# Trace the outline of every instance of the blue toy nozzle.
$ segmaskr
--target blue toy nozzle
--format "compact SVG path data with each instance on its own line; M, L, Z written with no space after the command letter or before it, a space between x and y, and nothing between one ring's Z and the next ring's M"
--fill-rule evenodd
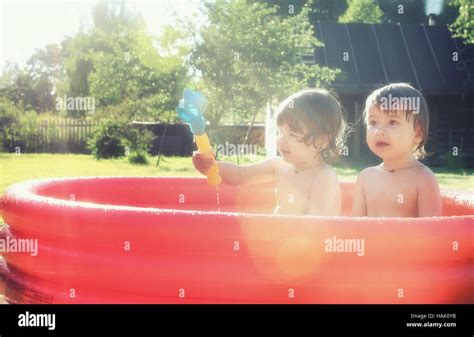
M183 94L183 99L181 99L177 108L178 115L182 121L190 125L191 130L194 134L199 135L204 133L205 129L205 120L203 115L207 107L207 99L200 92L194 91L190 89L184 89Z

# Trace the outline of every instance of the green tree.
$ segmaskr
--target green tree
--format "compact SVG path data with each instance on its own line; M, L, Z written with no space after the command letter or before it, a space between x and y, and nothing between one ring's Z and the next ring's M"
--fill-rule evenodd
M467 43L474 44L474 3L470 0L451 0L449 4L452 6L459 6L459 15L455 21L450 27L454 32L456 37L460 37L464 39Z
M145 26L145 21L141 15L127 7L127 0L99 0L94 8L92 12L92 16L94 27L99 29L104 32L109 34L122 33L124 27L132 31L137 31L144 30Z
M309 16L310 22L314 24L318 21L337 21L339 16L343 14L347 7L346 0L257 0L272 6L277 6L277 14L283 17L293 16L299 14L306 5L309 9Z
M157 120L162 113L172 111L177 104L188 77L184 59L189 52L189 48L179 42L185 38L183 34L170 27L166 28L162 36L156 38L146 33L146 28L143 18L126 9L125 1L109 1L101 0L92 12L94 25L91 30L79 33L74 37L63 42L67 57L65 63L68 84L60 86L60 91L71 96L93 96L98 107L97 116L99 118L106 113L127 114L129 119ZM109 106L116 107L104 109Z
M17 106L23 108L31 109L33 105L34 91L32 85L32 80L27 72L19 67L16 63L11 63L7 62L4 67L2 76L0 78L0 96L7 99Z
M66 57L64 61L64 66L66 74L66 78L58 87L58 95L61 96L65 94L76 97L83 97L89 95L89 87L88 78L93 69L92 55L98 48L94 44L93 34L81 32L70 38L66 38L62 43L62 46L65 51Z
M276 14L283 17L293 16L299 14L303 8L310 0L256 0L256 2L260 2L272 7L276 7L277 11Z
M145 25L143 19L137 14L128 9L124 0L117 1L105 0L99 0L92 11L92 28L87 31L82 31L71 38L66 38L62 43L62 47L66 54L65 67L67 78L65 82L60 84L59 89L60 95L65 94L72 96L88 96L90 93L90 88L89 77L94 69L94 56L98 53L103 53L108 54L116 52L108 39L116 40L126 36L128 32L139 31L144 31Z
M331 82L335 77L337 72L328 68L303 63L300 56L305 53L312 54L316 45L321 45L315 38L308 16L309 9L306 5L299 14L285 18L277 14L277 7L270 7L264 3L239 0L229 2L220 0L213 3L206 3L205 7L210 23L200 29L200 40L196 40L196 45L191 56L190 63L201 77L200 88L208 97L210 102L206 118L215 126L226 116L239 116L240 121L256 111L262 111L267 102L285 97L295 91L311 84L320 86Z
M317 21L330 21L337 22L339 16L343 14L347 8L347 0L312 0L310 3L311 9L310 20L313 24Z
M371 0L348 0L348 7L346 11L339 19L339 23L350 23L354 22L361 23L381 23L382 19L383 13L379 6Z
M384 14L382 19L384 23L421 23L426 21L425 6L424 1L402 0L380 0L376 2Z
M63 70L63 52L60 46L55 44L49 44L42 49L38 49L30 58L27 63L26 70L32 80L32 84L34 92L33 102L33 106L36 111L45 112L54 110L55 100L56 85L60 82L64 75Z
M64 57L63 52L60 46L56 44L48 44L42 49L37 49L27 62L27 64L29 71L34 77L38 77L43 75L47 76L50 81L53 85L60 79L63 74L63 63Z
M187 70L184 64L184 56L179 51L177 55L170 55L162 56L154 46L153 38L142 32L129 32L124 36L104 34L100 30L97 34L103 34L99 39L106 39L108 44L109 52L100 52L92 54L93 69L88 80L91 95L95 97L99 105L103 107L110 105L119 105L124 104L138 107L129 111L134 118L145 119L158 119L163 112L168 112L174 109L185 85L188 80ZM137 109L145 103L150 103L149 107L155 108L147 111ZM171 27L165 31L169 35L164 37L170 44L169 37Z
M27 110L32 109L38 112L44 112L53 110L55 101L55 91L56 85L63 76L63 57L61 49L58 45L51 44L41 49L37 49L33 55L29 58L25 67L21 69L15 64L7 64L1 79L0 91L0 95L7 97L16 104Z
M436 20L438 25L453 23L457 15L457 8L444 5L447 0L378 0L376 1L383 13L382 21L385 23L400 23L423 24L428 24L428 17L430 9L430 4L434 5L439 8L434 14L437 14Z

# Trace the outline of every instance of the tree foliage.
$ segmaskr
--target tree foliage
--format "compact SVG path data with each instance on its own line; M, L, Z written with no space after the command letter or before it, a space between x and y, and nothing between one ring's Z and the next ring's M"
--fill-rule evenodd
M159 38L155 38L146 33L144 21L140 16L131 14L127 11L123 1L118 3L112 3L101 0L93 12L94 24L94 29L88 32L79 34L75 37L64 42L64 46L67 51L66 68L69 86L64 88L70 95L94 97L99 109L109 106L121 105L125 102L132 101L141 106L147 103L153 103L145 108L146 114L142 111L128 111L136 118L151 120L159 119L161 114L174 108L183 89L188 79L184 59L189 50L183 47L172 53L168 52L171 45L184 37L170 27L166 28L164 34ZM164 56L158 50L163 41L162 49Z
M459 6L459 14L455 22L451 25L451 29L454 31L456 37L460 37L464 39L467 43L474 44L474 4L472 0L451 0L450 3L451 6Z
M88 112L84 110L56 111L56 100L65 97L94 97L96 116L104 116L103 110L107 107L107 114L126 114L127 119L158 120L163 113L167 116L176 106L183 89L189 79L185 62L185 58L189 52L189 46L180 42L187 38L173 27L166 27L162 35L156 38L147 33L143 18L128 8L125 1L100 0L92 11L92 26L71 37L67 37L58 45L48 45L34 53L22 69L14 64L7 65L0 80L0 96L5 97L25 110L33 109L39 112L54 111L58 114L65 114L76 117L84 117ZM124 106L133 108L125 112Z
M348 7L344 14L339 18L339 23L349 23L353 22L364 23L381 23L382 21L383 12L377 4L371 0L348 0Z
M301 55L305 53L312 54L315 46L319 45L308 19L309 8L305 7L297 14L285 18L277 14L278 8L265 3L236 0L231 2L219 0L213 3L207 3L205 7L210 23L200 29L200 41L196 41L191 57L191 64L201 76L200 87L211 100L206 117L214 126L226 115L239 116L240 121L262 109L268 101L282 98L293 92L309 85L319 86L330 83L336 77L337 71L315 65L309 65L302 62Z

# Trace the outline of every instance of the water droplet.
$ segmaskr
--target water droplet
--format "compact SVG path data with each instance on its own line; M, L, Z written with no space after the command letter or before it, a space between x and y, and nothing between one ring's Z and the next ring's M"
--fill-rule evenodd
M220 198L219 189L219 185L217 185L216 188L216 194L217 202L218 212L220 212Z

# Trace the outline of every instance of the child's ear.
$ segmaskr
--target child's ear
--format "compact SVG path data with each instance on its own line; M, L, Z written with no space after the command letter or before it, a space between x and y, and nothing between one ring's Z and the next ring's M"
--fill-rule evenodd
M422 142L424 135L423 131L420 125L421 124L417 124L416 126L415 124L415 143L418 144Z
M329 145L329 136L327 135L322 135L324 136L320 136L317 141L317 145L319 148L320 149L326 149Z

